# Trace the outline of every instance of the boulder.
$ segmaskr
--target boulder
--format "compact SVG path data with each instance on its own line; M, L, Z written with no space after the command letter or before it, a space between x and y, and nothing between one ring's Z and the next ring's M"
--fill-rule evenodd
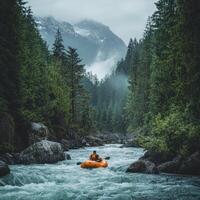
M145 160L139 160L135 162L130 165L126 172L137 173L141 173L154 174L158 174L159 172L155 164L152 162Z
M14 155L14 154L7 153L5 154L0 154L0 160L1 160L6 163L10 165L16 164L16 159Z
M34 164L55 163L59 161L61 161L65 159L65 155L62 147L60 143L48 141L49 140L42 140L42 141L35 143L34 144L30 146L22 152L21 152L19 156L21 165L22 164Z
M196 152L194 153L186 159L185 159L180 168L179 171L180 174L195 175L200 175L200 152Z
M84 147L89 147L90 145L86 140L84 137L81 142Z
M177 173L179 172L179 168L182 162L182 157L180 156L175 157L172 161L170 161L166 162L158 166L158 170L161 172L168 173Z
M81 141L80 139L76 140L72 139L73 140L67 140L68 142L68 144L66 147L65 146L66 150L68 145L68 148L69 149L76 149L84 147L84 146Z
M4 162L0 160L0 177L4 176L10 173L10 170L7 164Z
M173 160L174 156L174 155L168 153L162 152L158 152L148 151L139 159L142 160L147 160L152 162L156 164L156 166L161 164L165 162L167 162Z
M42 140L46 140L47 139L49 135L49 131L47 127L48 126L43 125L45 124L32 122L31 125L31 129L29 133L29 143L30 145L40 141Z
M124 148L135 147L139 147L139 143L138 145L137 141L133 140L129 140L131 141L124 142L126 143L121 146L120 147L120 148Z
M115 133L109 132L105 132L98 134L95 136L102 140L102 142L106 144L117 143L123 143L124 139L124 134Z
M62 147L64 151L68 151L70 147L70 144L68 140L62 139L61 142Z
M85 142L88 147L88 145L91 146L103 146L104 144L102 140L103 139L98 138L100 137L91 136L87 136L86 138L85 136L85 141L87 142Z
M67 160L71 160L71 156L67 153L65 153L65 159Z

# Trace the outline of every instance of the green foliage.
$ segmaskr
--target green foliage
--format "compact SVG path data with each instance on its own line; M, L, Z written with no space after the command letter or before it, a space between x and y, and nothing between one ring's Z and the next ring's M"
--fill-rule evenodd
M49 98L45 107L46 113L47 111L46 115L51 118L56 115L56 113L62 112L64 114L66 122L67 120L68 122L69 104L70 101L69 96L69 89L65 82L63 77L62 76L60 64L59 62L55 62L51 64L47 67L46 75L47 73L47 85L49 93Z
M200 84L200 71L198 66L200 65L200 49L199 36L200 25L197 21L200 19L199 4L192 1L182 1L160 0L156 3L157 10L148 21L143 39L134 45L131 40L128 48L132 48L127 56L131 61L129 64L129 94L126 106L126 110L128 121L128 131L135 132L142 129L143 133L139 137L140 142L145 148L157 151L163 151L178 154L186 155L199 149L200 142L199 138L200 106L199 96Z
M77 118L79 115L78 111L79 97L81 97L81 93L83 89L83 87L81 83L81 81L84 75L84 65L81 64L81 59L80 59L76 49L69 47L67 51L66 60L67 60L65 68L64 67L63 71L65 75L66 81L69 87L70 91L70 123L73 124L77 123Z
M152 150L157 151L171 152L175 154L180 154L184 155L194 150L197 146L195 147L194 145L199 143L200 134L200 126L191 122L189 122L186 118L186 114L182 111L175 110L171 110L169 114L165 116L161 116L161 114L156 115L154 119L152 121L152 127L151 131L152 135L145 138L143 142L145 147Z
M64 46L62 36L58 28L56 35L55 36L55 41L53 45L53 55L55 58L60 60L64 62L66 58L66 55Z
M126 130L126 123L124 113L124 108L126 99L127 91L127 77L125 74L117 73L113 73L113 74L107 77L98 84L97 91L96 113L97 128L100 130L110 131L117 132L125 132Z
M100 131L105 131L122 132L122 133L126 132L126 121L124 109L127 93L127 89L128 83L127 78L127 74L125 74L125 62L122 60L119 64L118 62L117 70L110 75L106 77L102 80L98 81L97 77L89 73L84 77L83 84L86 89L90 94L90 103L92 106L91 111L92 121L93 127Z
M66 53L63 43L62 36L58 29L53 47L53 55L51 55L47 48L46 43L42 40L33 18L31 9L26 7L24 1L12 0L10 1L1 1L0 8L0 22L2 26L0 33L0 68L1 72L0 77L0 114L7 112L13 117L16 125L15 134L16 145L22 147L27 145L28 139L26 126L27 122L42 122L48 125L57 139L61 139L67 135L69 128L75 126L88 133L93 125L92 116L92 112L88 93L84 90L81 82L84 76L84 69L76 50L70 47ZM56 130L62 130L62 134L58 134Z

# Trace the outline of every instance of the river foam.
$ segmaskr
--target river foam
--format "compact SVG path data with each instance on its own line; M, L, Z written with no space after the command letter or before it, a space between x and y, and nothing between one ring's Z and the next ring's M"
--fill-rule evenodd
M200 178L196 177L189 177L166 175L127 174L125 172L127 168L133 161L138 159L144 153L142 148L119 148L120 145L105 145L107 146L101 147L71 150L69 152L73 160L66 160L56 164L36 165L17 165L11 166L11 174L5 177L0 179L0 200L130 200L175 200L200 200ZM90 170L86 169L81 169L76 163L87 159L89 154L95 149L102 157L110 156L109 167L105 169L94 169Z

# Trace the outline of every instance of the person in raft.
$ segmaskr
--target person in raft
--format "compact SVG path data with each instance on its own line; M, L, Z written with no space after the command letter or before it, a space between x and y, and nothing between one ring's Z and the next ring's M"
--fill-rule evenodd
M93 161L100 162L102 161L102 158L95 152L97 151L92 151L94 152L90 155L89 159Z

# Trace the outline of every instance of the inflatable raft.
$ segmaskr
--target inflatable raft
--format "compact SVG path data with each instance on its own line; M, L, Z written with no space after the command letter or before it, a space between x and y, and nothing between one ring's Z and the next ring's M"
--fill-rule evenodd
M81 168L97 168L104 167L104 168L108 166L108 162L105 160L100 161L102 162L90 161L92 160L88 160L82 163L81 164Z

